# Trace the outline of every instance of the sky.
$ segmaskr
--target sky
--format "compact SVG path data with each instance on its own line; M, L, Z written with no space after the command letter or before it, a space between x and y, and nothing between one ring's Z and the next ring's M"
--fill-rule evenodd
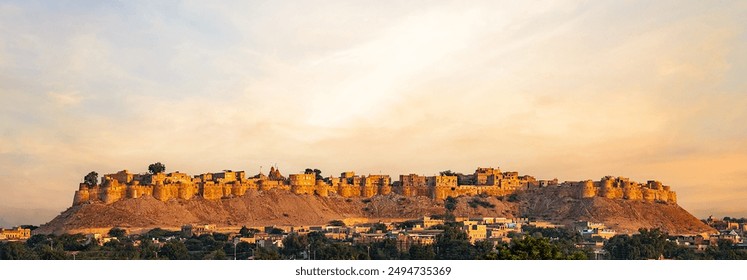
M230 169L255 174L276 164L284 174L299 172L308 167L320 169L326 177L350 170L363 174L434 174L447 169L470 174L477 167L498 167L543 179L596 180L607 175L630 177L634 181L660 180L678 192L679 204L697 216L747 216L747 78L747 1L244 1L216 4L198 1L0 1L0 220L4 224L44 223L71 205L74 192L86 172L111 173L124 169L144 173L151 162L163 162L168 170L196 174Z

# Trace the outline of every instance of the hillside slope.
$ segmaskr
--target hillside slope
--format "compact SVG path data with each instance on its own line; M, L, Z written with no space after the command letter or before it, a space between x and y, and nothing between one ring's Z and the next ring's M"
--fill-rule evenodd
M405 197L394 194L369 198L345 198L337 196L323 197L308 195L296 195L286 191L274 190L270 191L248 191L245 196L218 200L208 200L197 198L188 201L173 199L167 202L162 202L150 197L123 200L107 205L100 203L84 204L71 207L34 232L45 234L52 233L101 231L113 227L142 228L176 228L188 223L215 224L222 227L231 226L304 225L321 225L333 220L356 218L368 219L372 221L398 219L415 219L423 216L444 213L444 202L437 202L425 197ZM529 217L568 223L578 220L587 220L604 223L621 232L632 232L642 227L659 227L671 233L690 234L713 230L676 205L607 199L599 197L588 199L571 199L548 191L520 193L518 202L509 202L493 197L480 198L494 207L469 206L470 197L460 197L455 212L456 216L515 217Z
M574 221L583 220L600 223L621 233L635 233L641 228L659 228L671 234L696 234L706 232L716 232L713 228L709 227L677 204L611 199L600 197L577 199L569 197L561 188L549 188L545 189L523 192L520 196L519 211L524 217L547 220L551 220L570 225Z

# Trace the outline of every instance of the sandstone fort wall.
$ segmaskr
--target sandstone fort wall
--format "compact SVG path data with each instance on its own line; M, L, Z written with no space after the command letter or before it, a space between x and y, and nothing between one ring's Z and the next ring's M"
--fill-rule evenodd
M315 174L292 174L285 178L278 169L271 168L269 175L259 174L248 179L244 172L227 170L217 173L208 173L192 176L177 172L165 174L132 174L125 170L105 175L101 179L102 184L92 186L82 182L73 197L73 205L96 202L109 204L120 200L151 196L161 201L168 201L174 199L189 200L198 197L210 200L244 196L248 190L266 191L275 189L288 191L298 195L357 197L369 198L374 196L394 193L408 197L419 196L426 196L436 200L443 200L449 197L484 195L500 197L507 196L526 189L561 188L562 195L578 199L598 197L639 201L669 203L677 204L677 194L669 187L657 181L638 183L623 177L606 176L598 181L589 180L577 182L568 182L558 183L557 179L551 180L537 180L527 175L521 176L516 172L502 172L497 168L478 168L474 174L423 176L414 174L400 175L399 180L393 183L388 175L377 175L359 176L352 172L343 172L340 177L317 178Z

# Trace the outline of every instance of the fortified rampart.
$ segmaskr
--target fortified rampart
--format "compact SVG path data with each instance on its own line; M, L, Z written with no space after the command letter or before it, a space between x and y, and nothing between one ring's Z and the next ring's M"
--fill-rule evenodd
M593 181L589 180L578 182L565 182L560 186L574 189L574 198L589 198L598 196L613 199L621 199L639 201L673 203L677 203L676 193L668 186L663 185L661 182L651 180L644 184L639 183L629 180L629 178L621 177L606 176L599 181Z
M445 174L434 176L423 176L415 174L399 175L399 181L392 182L390 175L374 175L360 176L351 171L341 173L340 177L331 176L323 178L314 173L291 174L286 178L273 166L267 176L261 173L247 179L245 171L226 170L216 173L206 173L194 176L179 172L148 174L133 174L125 170L102 176L100 185L90 185L82 182L74 196L73 205L92 202L111 203L124 199L151 196L161 201L176 199L188 200L197 197L210 200L243 196L249 190L267 191L275 189L288 191L300 195L315 195L325 197L332 195L369 198L378 195L386 195L393 193L405 196L426 196L436 200L443 200L450 197L483 195L494 196L507 196L524 189L563 188L563 193L577 199L597 197L653 202L676 203L676 193L658 181L649 181L643 184L632 181L627 178L607 176L598 181L566 182L559 184L557 179L549 180L538 180L528 175L520 176L518 172L502 172L497 168L477 168L473 174Z

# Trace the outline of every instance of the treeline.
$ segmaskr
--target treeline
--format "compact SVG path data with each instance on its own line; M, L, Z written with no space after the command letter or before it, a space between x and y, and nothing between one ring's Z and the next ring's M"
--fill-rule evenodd
M631 236L625 235L618 235L613 237L603 246L608 253L610 259L627 260L664 259L689 260L743 260L747 259L747 250L738 248L728 240L719 240L715 246L708 246L707 249L700 251L682 246L678 246L674 241L675 238L657 229L641 229L638 233Z
M455 224L439 226L444 232L438 235L434 243L429 245L413 245L404 251L398 250L396 239L390 239L364 244L329 239L323 233L315 232L304 235L290 234L284 238L282 248L271 245L263 247L245 242L234 243L227 234L213 233L184 239L179 237L180 232L155 229L139 236L125 236L123 231L113 228L109 235L118 237L100 246L97 242L88 240L83 234L35 235L25 242L12 242L0 243L0 260L55 260L78 259L137 260L162 259L175 260L276 259L359 260L399 260L403 259L422 260L440 259L445 260L463 259L468 260L544 260L589 259L594 258L594 252L576 246L582 239L578 233L562 229L551 229L524 227L524 234L510 234L511 243L500 243L495 246L487 241L469 242L468 235ZM619 235L612 238L603 246L607 253L606 258L628 260L651 259L747 259L747 252L723 240L703 251L677 246L672 237L658 230L642 230L632 236ZM256 231L244 228L239 234L244 237L252 237Z
M44 235L35 235L25 242L9 242L0 244L0 259L7 260L65 260L69 259L92 260L146 260L169 259L173 260L188 259L229 259L233 259L234 251L234 245L226 234L216 233L182 240L179 238L180 232L154 229L145 234L137 236L125 236L124 231L115 228L110 231L109 236L118 237L100 246L97 241L91 240L82 234ZM236 245L237 256L242 256L247 259L250 247L248 243L244 242Z
M340 241L327 238L323 233L313 232L306 235L289 234L284 239L282 248L271 245L263 247L245 242L234 243L227 235L219 233L207 234L184 239L178 238L179 232L156 229L139 236L125 236L123 230L113 229L108 233L116 238L100 246L97 242L88 240L84 234L45 235L35 235L25 242L9 242L0 244L0 260L49 260L84 259L89 260L106 259L110 260L167 259L172 260L235 259L303 259L334 260L340 259L353 260L388 260L411 259L415 260L450 259L587 259L589 252L575 248L572 242L562 239L544 237L542 232L533 232L525 236L515 235L511 243L494 246L489 241L479 241L471 244L466 233L456 226L439 226L444 232L438 235L434 244L426 245L413 245L406 251L398 251L396 239L390 239L364 244L353 243L352 240ZM248 229L242 229L240 236L251 237L256 232ZM154 239L162 245L156 244Z
M515 235L510 244L501 244L494 246L490 241L478 241L473 244L470 243L467 234L458 227L446 225L439 228L445 231L436 237L434 244L426 245L411 245L408 250L402 251L398 250L396 239L391 239L365 244L353 244L331 240L327 238L321 233L313 232L303 236L294 234L289 235L284 239L283 248L266 250L269 254L260 257L279 259L318 259L322 260L339 259L409 260L500 260L523 259L587 259L591 253L577 248L571 243L559 240L552 240L539 234L534 234L525 236Z

